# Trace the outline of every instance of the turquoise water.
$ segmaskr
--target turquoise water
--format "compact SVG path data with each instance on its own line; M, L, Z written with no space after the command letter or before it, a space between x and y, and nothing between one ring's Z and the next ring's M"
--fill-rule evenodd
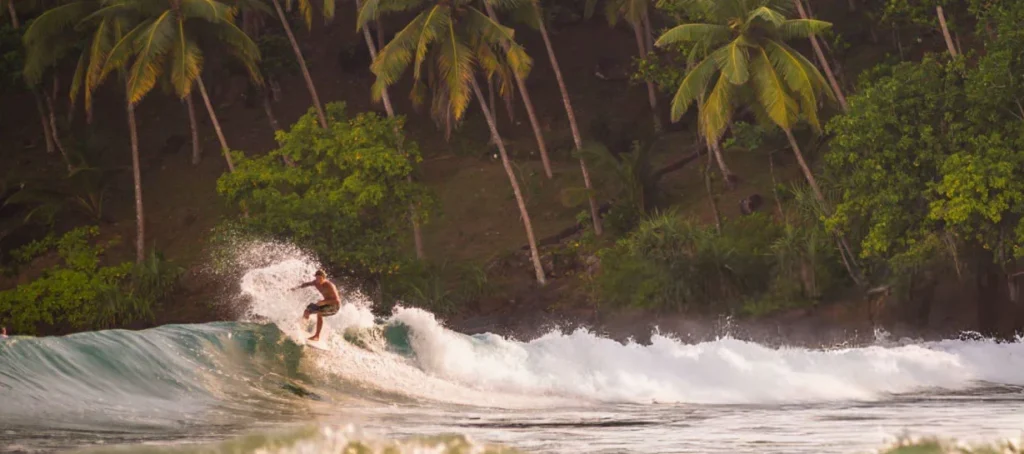
M311 326L298 315L312 294L282 291L311 271L313 264L298 259L278 261L249 271L241 284L251 307L243 321L190 325L170 325L142 331L112 330L42 338L19 337L0 341L0 452L310 452L425 452L502 452L729 452L773 453L870 452L904 433L986 441L1019 437L1024 424L1024 344L971 340L881 342L870 347L818 349L769 347L728 337L691 345L664 334L654 335L650 344L622 343L582 330L519 341L491 334L469 336L452 331L424 310L400 309L387 319L377 319L355 298L325 324L324 351L303 346Z

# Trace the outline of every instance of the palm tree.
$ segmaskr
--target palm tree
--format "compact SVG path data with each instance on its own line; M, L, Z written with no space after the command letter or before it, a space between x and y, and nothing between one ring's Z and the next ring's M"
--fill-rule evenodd
M327 128L327 121L318 95L305 61L284 11L282 8L279 0L271 0L275 10L289 40L298 62L306 84L311 96L312 102L316 110L320 124L322 128ZM302 14L307 27L310 28L312 21L312 9L309 0L299 0L299 9ZM334 0L324 0L324 16L329 17L333 17L334 11Z
M24 37L27 54L25 66L25 75L28 80L38 80L46 69L56 64L71 48L66 44L88 39L88 44L81 53L69 93L73 104L84 87L86 111L91 112L92 93L101 83L106 73L103 69L113 43L121 39L129 26L128 20L122 15L98 15L105 5L99 0L82 0L53 8L40 15L26 30ZM125 78L126 100L125 104L130 135L136 216L136 262L141 263L144 259L144 217L138 140L133 103L130 97L130 80ZM127 64L117 68L122 76L126 75Z
M610 25L614 27L620 18L624 19L633 29L640 59L646 59L649 52L653 51L650 41L651 31L650 19L648 10L650 7L649 0L606 0L604 13ZM656 129L661 129L661 119L658 114L656 89L654 83L648 79L646 83L649 103L653 113ZM585 16L590 18L597 0L587 0L585 8Z
M212 0L107 0L108 7L97 14L118 15L138 15L139 23L126 33L112 46L102 69L103 73L126 65L129 60L134 60L128 73L129 102L136 104L152 89L161 75L168 73L175 92L181 99L189 99L194 87L198 87L220 142L229 170L234 171L230 150L202 79L203 53L200 43L206 40L218 42L244 66L255 83L262 84L262 78L257 67L259 51L255 43L233 23L237 9Z
M527 17L533 20L544 42L547 53L557 81L577 152L583 151L583 144L581 134L561 70L548 33L543 11L538 0L530 0L522 6L529 9ZM588 193L588 200L595 233L598 237L603 233L603 229L598 206L595 198L588 168L585 161L580 153L580 165L585 187Z
M371 70L377 77L374 87L374 98L380 99L383 89L395 83L412 62L414 82L412 97L415 102L422 102L426 88L423 82L424 62L436 78L434 102L446 107L452 118L458 122L464 115L472 96L476 97L499 151L504 168L513 190L526 232L536 277L539 283L545 284L545 275L541 264L531 221L514 172L496 124L476 77L478 71L483 71L486 77L490 77L504 65L524 77L533 63L521 46L513 40L514 31L495 22L487 15L473 6L471 0L444 0L435 2L396 0L369 0L361 7L356 27L362 28L368 21L376 19L382 11L423 7L421 12L408 23L381 51L371 66Z
M833 71L826 58L816 36L812 34L810 37L810 41L820 63L825 71L831 86L843 110L847 112L848 108L847 101L837 81ZM793 3L802 19L808 19L809 17L803 7L802 0L793 0ZM853 4L851 0L851 8L853 8Z
M512 71L512 75L523 100L526 111L537 142L540 155L547 178L552 179L553 175L546 145L540 125L537 119L532 101L522 76L518 72ZM494 0L482 0L488 15L493 21L498 22L498 18L493 6ZM502 46L507 48L507 43Z
M786 39L807 38L830 27L830 23L808 19L787 19L784 14L788 10L789 0L705 0L701 4L710 23L683 24L669 30L659 38L656 45L661 46L680 43L691 43L706 54L703 60L692 66L673 98L671 113L673 121L677 121L695 100L700 99L703 104L699 112L701 133L715 148L729 125L734 111L747 96L752 96L748 104L761 118L773 122L785 132L803 173L818 199L825 201L819 187L792 133L793 127L803 118L817 131L821 130L817 107L822 100L835 102L835 98L820 72L801 54L785 43Z
M416 254L418 259L423 260L425 256L420 225L415 206L410 204L409 209L410 217L413 229L414 243ZM370 33L369 27L363 26L361 30L372 60L376 60L378 54L374 40ZM395 117L395 112L386 87L381 89L380 97L389 118ZM396 135L399 140L399 146L401 146L401 140L402 136L401 132L396 130ZM355 5L358 13L360 9L360 0L355 0ZM412 181L411 175L407 175L407 181Z

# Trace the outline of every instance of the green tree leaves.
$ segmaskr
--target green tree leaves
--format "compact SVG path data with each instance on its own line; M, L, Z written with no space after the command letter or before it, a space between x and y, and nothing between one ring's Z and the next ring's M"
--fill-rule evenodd
M433 200L422 186L407 179L421 158L415 142L403 140L400 147L395 132L403 127L403 118L388 119L369 112L348 118L343 102L327 104L328 129L321 129L312 109L287 131L278 131L279 148L262 157L249 159L239 154L236 172L223 175L218 181L218 191L228 203L247 210L249 215L239 221L242 228L251 233L285 238L314 252L333 268L361 278L375 278L396 272L407 260L402 243L407 229L410 203L422 207L430 205Z

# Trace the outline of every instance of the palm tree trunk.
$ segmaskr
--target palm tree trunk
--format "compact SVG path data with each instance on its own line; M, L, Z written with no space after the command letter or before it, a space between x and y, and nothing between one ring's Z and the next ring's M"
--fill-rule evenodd
M952 57L957 57L957 52L955 48L949 31L947 27L945 17L942 6L937 6L936 9L939 21L944 38L949 52Z
M421 228L417 215L416 207L410 203L408 208L413 231L415 249L418 260L423 260L425 257ZM377 56L377 50L369 30L364 26L362 32L372 60L376 60ZM382 102L389 118L393 118L395 113L387 88L383 88L381 94ZM378 20L377 25L378 38L383 44L383 36L382 29ZM395 134L399 141L398 145L401 147L401 143L402 133L396 129ZM358 12L361 7L360 0L355 0L355 5ZM413 180L411 175L407 175L407 181L411 183Z
M725 161L719 144L717 140L715 140L710 142L710 147L715 158L717 164L724 178L728 190L732 190L735 189L738 178L728 167Z
M777 187L779 186L776 178L774 162L774 151L769 153L769 167L772 184L772 189L778 213L784 224L788 224L788 220L783 209L780 196Z
M63 159L70 174L73 168L66 151L60 139L53 100L57 91L55 90L53 94L48 93L44 93L45 104L47 111L49 127L49 131L53 138L53 142ZM54 88L56 89L56 75L53 83L55 83Z
M809 38L813 48L818 58L820 63L825 71L829 81L844 112L848 111L848 106L847 101L836 79L832 69L827 60L823 52L816 36L812 34ZM807 19L809 18L803 7L801 0L792 0L797 9L802 19Z
M808 166L792 133L788 128L783 128L792 149L803 172L815 196L827 214L831 212L826 200L817 183L816 179ZM843 263L849 275L857 285L861 285L861 280L858 273L855 270L852 261L854 257L844 235L840 233L836 233L837 241Z
M804 159L803 155L796 140L791 131L787 128L783 128L792 149L795 155L803 173L816 197L820 202L825 203L825 199L811 170Z
M486 120L493 136L495 137L503 165L512 187L526 232L537 280L542 285L546 284L545 274L540 259L531 221L514 172L509 161L503 142L498 132L495 120L491 115L483 94L474 76L470 78L474 92L480 104Z
M645 3L644 8L642 15L643 25L643 29L647 52L653 52L654 46L653 32L648 9L647 5Z
M37 87L30 87L35 101L40 119L46 147L46 152L49 154L55 152L55 147L47 118L46 112L40 95ZM12 0L8 0L7 4L12 26L16 30L20 30L20 23Z
M545 45L562 97L576 149L582 152L583 146L581 135L570 99L560 68L558 61L546 29L545 21L540 14L540 6L535 4L538 14L539 29ZM603 232L603 228L596 199L593 193L593 189L587 166L581 155L580 160L581 171L588 197L595 235L600 236Z
M7 3L8 11L11 18L12 25L15 30L19 29L20 25L16 10L14 4L14 0L8 0Z
M271 127L273 132L276 134L276 132L281 130L280 124L277 120L272 108L271 101L269 93L264 93L262 97L262 105L266 116Z
M292 47L309 91L314 105L316 109L321 127L327 129L327 123L326 117L303 56L288 22L278 0L272 0L273 4Z
M540 155L546 176L550 179L553 178L553 174L545 142L540 125L537 118L532 101L524 81L520 75L513 70L512 72L521 95L537 142ZM498 18L490 1L483 1L488 14L493 21L498 22ZM507 53L509 49L508 43L503 42L502 46Z
M36 87L32 87L31 91L32 91L41 123L43 135L45 140L46 150L47 154L52 154L56 149L54 144L49 121L46 113L46 109L39 91Z
M657 102L656 91L653 82L649 81L646 81L649 101L654 117L655 129L659 131L661 130L661 121L657 109ZM643 21L640 23L631 25L634 31L636 42L641 59L645 59L647 55L647 52L642 30L644 28Z
M136 262L141 264L144 260L144 219L142 192L138 137L136 126L134 107L126 93L126 108L128 120L131 146L132 166L135 198L136 220Z
M707 156L707 163L703 172L703 178L705 183L705 187L715 221L716 229L717 233L721 234L722 226L721 216L718 209L717 202L712 189L711 178L711 157Z
M234 172L234 165L230 154L230 150L213 107L210 100L201 77L197 77L196 80L198 86L203 100L209 114L228 166L229 172Z
M185 101L188 113L192 143L192 157L191 161L193 165L199 165L201 158L201 151L197 120L194 105L193 96L191 92L189 95L185 97Z

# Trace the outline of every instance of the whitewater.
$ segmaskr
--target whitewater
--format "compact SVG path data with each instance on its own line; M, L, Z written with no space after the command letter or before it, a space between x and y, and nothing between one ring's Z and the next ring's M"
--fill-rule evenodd
M670 335L654 333L649 344L621 343L584 329L521 340L490 334L466 335L447 328L428 311L398 306L389 317L374 317L368 299L348 293L339 314L325 319L322 350L303 345L313 323L300 318L303 307L320 296L313 289L287 290L310 279L318 264L301 254L279 256L244 270L239 285L248 305L248 315L235 322L164 326L140 331L111 330L56 337L14 337L0 341L0 452L358 452L845 453L873 452L903 435L945 437L978 442L1019 438L1024 427L1024 342L952 339L933 342L879 342L867 347L827 348L771 347L726 336L710 342L686 343Z

